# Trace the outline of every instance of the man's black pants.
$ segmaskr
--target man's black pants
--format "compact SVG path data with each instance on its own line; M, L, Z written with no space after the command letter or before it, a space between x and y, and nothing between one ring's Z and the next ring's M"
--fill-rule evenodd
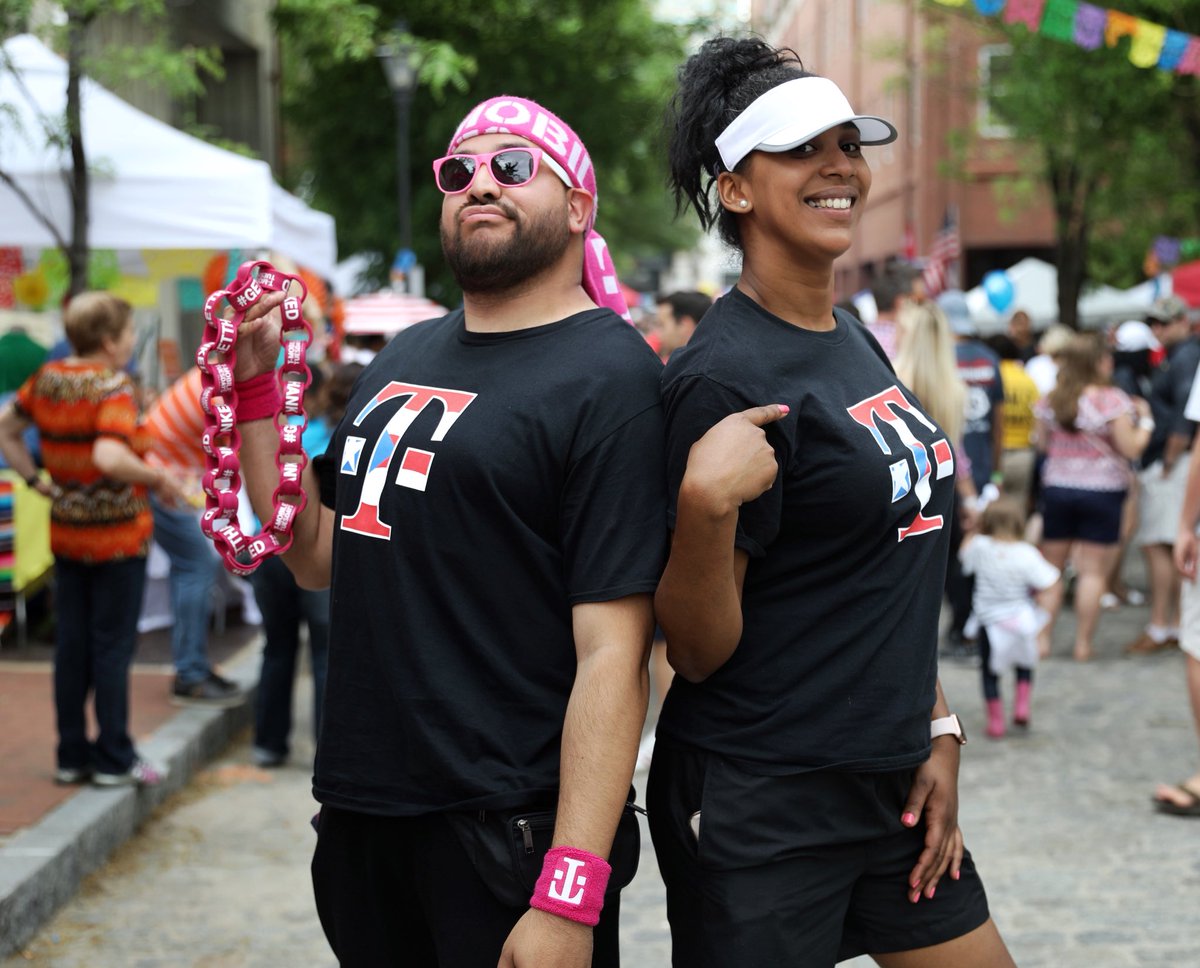
M381 817L325 807L321 811L312 874L318 914L328 940L342 968L495 968L507 936L529 907L514 908L501 903L484 882L444 816L438 814L409 818ZM618 933L619 899L610 894L594 932L593 968L619 968Z

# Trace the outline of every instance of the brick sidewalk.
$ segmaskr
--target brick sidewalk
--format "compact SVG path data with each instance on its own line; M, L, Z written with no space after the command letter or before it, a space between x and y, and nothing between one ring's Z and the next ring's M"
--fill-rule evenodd
M52 645L36 639L23 649L8 648L0 652L0 765L0 844L19 830L31 826L78 792L79 787L63 787L53 784L56 739L52 687ZM141 634L131 676L130 699L130 731L136 742L142 742L181 710L169 703L173 672L170 662L169 629ZM259 628L236 622L210 638L210 656L216 664L227 660L252 643L259 633ZM94 721L89 707L89 721L94 736Z

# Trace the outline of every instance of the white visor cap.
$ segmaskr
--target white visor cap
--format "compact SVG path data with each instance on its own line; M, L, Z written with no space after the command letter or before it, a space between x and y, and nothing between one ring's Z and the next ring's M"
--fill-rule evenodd
M717 138L715 143L725 168L730 171L752 151L783 152L804 144L820 133L846 123L852 123L858 128L863 145L881 145L895 141L899 134L892 124L878 117L856 115L845 96L834 82L825 77L809 76L788 81L771 89L752 102Z

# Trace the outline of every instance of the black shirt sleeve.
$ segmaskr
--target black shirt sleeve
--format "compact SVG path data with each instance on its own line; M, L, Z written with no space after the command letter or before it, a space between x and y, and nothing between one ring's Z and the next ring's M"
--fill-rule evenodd
M1184 416L1184 412L1193 381L1200 362L1200 345L1192 341L1171 361L1170 376L1172 385L1171 394L1174 405L1168 432L1191 438L1196 425Z
M313 469L318 480L320 503L332 510L336 509L335 500L337 467L336 460L327 452L312 458Z
M674 529L678 495L691 447L700 437L724 418L756 405L721 384L705 376L690 376L677 381L669 388L667 403L667 467L669 500L668 511L669 526ZM743 505L740 511L734 545L755 557L762 556L779 531L782 502L782 475L777 475L771 487L758 498ZM776 450L776 456L782 465L779 438L768 430L768 440Z
M608 601L627 595L654 591L666 561L668 535L665 517L666 484L662 458L664 434L662 408L656 404L626 421L570 465L564 487L561 516L562 543L569 603Z

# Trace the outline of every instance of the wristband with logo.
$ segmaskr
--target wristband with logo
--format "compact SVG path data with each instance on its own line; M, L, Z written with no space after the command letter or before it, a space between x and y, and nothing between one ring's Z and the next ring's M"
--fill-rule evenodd
M604 900L605 891L611 872L611 866L603 859L586 851L566 846L559 846L548 851L530 903L532 907L590 926L597 925Z
M234 383L234 389L237 394L235 413L238 424L261 419L275 419L282 407L282 399L278 386L277 375L273 372L264 373L245 381Z

